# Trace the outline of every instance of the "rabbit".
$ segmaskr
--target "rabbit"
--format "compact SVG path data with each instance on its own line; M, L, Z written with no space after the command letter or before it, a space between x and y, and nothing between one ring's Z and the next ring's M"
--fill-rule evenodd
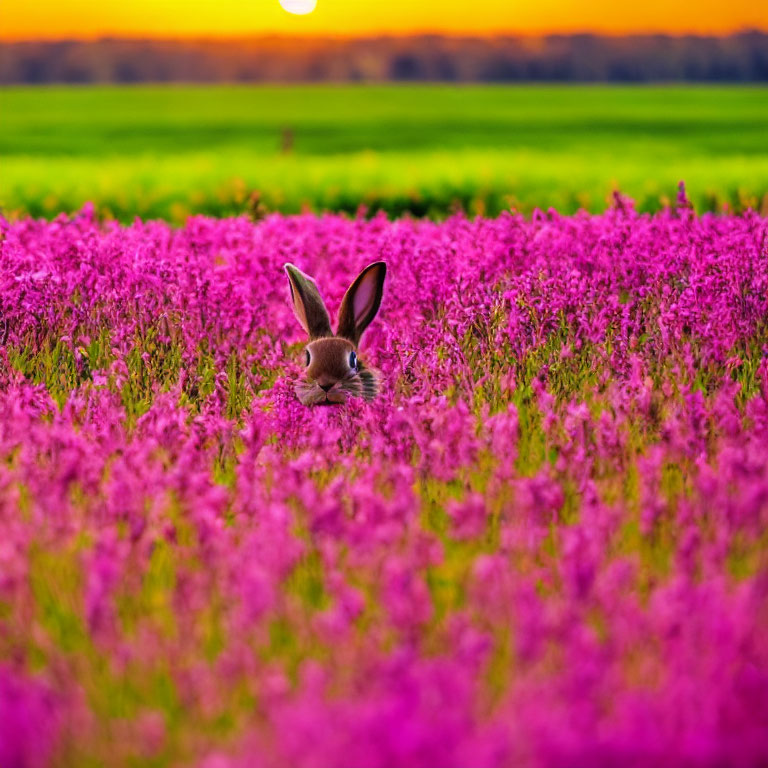
M288 276L293 309L299 322L310 338L305 350L306 377L294 388L299 400L304 405L344 404L351 397L361 397L370 401L378 395L380 375L378 371L364 366L357 356L357 350L362 334L375 317L381 304L386 273L386 263L379 261L366 266L346 292L339 310L337 333L333 334L328 313L314 280L289 262L283 266Z

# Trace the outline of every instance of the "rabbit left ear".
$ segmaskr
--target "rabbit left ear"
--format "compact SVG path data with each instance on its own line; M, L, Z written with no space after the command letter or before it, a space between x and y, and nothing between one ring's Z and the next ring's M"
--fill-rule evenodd
M295 315L308 335L310 339L332 336L329 315L315 283L311 278L292 264L288 263L283 266L289 278L290 291Z
M343 299L339 312L339 319L337 335L348 339L357 345L364 331L376 315L380 306L383 294L383 287L386 274L386 264L380 261L370 265L363 270L347 291Z

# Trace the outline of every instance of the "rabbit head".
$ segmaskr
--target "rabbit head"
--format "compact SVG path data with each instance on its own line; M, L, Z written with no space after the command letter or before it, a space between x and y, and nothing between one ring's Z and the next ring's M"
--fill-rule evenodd
M299 400L305 405L345 403L350 397L362 397L370 401L377 395L379 376L378 372L365 366L358 358L357 349L362 334L377 314L382 299L386 268L385 262L375 262L364 269L348 289L341 304L336 335L332 332L329 314L313 279L290 263L284 267L288 277L293 308L297 318L309 337L303 360L306 367L303 380L298 383L296 390Z

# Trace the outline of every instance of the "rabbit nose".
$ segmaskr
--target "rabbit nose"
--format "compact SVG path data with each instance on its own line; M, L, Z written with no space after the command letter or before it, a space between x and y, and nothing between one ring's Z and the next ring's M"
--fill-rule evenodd
M320 388L327 392L335 385L332 384L319 384Z

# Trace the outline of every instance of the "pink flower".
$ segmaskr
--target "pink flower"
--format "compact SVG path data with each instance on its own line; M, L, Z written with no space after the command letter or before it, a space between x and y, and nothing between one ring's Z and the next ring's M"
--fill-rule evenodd
M454 534L457 538L465 538L469 539L481 536L485 530L488 517L484 498L479 494L468 494L463 501L452 501L448 503L446 511L452 522L452 527Z

